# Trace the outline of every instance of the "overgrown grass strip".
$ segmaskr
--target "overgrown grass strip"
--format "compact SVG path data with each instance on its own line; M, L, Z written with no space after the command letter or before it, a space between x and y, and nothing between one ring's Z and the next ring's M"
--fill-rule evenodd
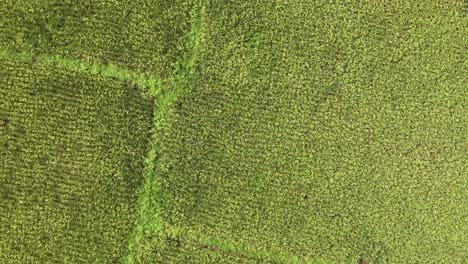
M144 261L145 240L149 236L154 238L159 246L164 237L164 234L168 228L163 218L163 204L168 202L165 198L164 192L161 188L155 173L155 167L158 162L158 158L162 142L160 135L165 128L167 115L171 110L172 106L182 94L187 93L190 89L190 81L195 73L196 60L202 38L205 8L202 3L202 1L198 1L193 7L191 14L191 20L192 26L187 38L186 51L175 65L172 75L166 85L159 87L155 103L152 144L151 149L145 161L145 183L140 194L140 216L136 227L129 243L127 252L123 259L124 263L139 263Z
M324 264L324 262L318 258L310 259L311 258L292 255L287 253L264 250L257 249L249 245L232 242L211 237L201 233L195 233L194 231L186 229L168 228L166 231L167 239L178 241L178 243L186 243L190 245L201 249L207 252L212 251L221 251L227 254L235 255L242 259L249 259L255 261L260 261L272 263L280 263L299 264L303 263L312 264Z
M66 70L108 77L127 82L132 86L137 86L148 96L157 96L161 91L163 80L153 74L151 74L136 72L132 70L124 68L115 64L109 63L105 64L97 62L64 58L57 55L39 54L35 54L31 52L15 52L1 47L0 52L0 59L4 59L31 63L38 62L51 66L61 68Z

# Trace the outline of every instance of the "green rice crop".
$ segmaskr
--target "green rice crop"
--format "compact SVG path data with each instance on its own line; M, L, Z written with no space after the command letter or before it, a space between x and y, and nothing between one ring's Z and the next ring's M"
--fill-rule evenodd
M119 261L127 247L128 237L134 227L136 212L137 192L143 181L143 160L148 150L148 141L153 106L152 101L142 97L140 91L134 87L128 87L126 83L104 77L63 70L38 63L27 63L2 60L0 64L0 181L0 263L114 263Z
M360 1L248 0L133 1L117 0L95 1L19 1L6 1L0 8L0 198L0 253L0 259L15 263L35 262L112 263L463 263L468 259L467 188L468 116L467 57L468 18L464 1Z
M112 63L136 70L167 77L184 46L183 40L190 26L188 19L188 15L191 9L190 1L172 0L160 0L156 1L140 0L125 1L117 0L96 1L92 0L65 1L59 0L21 0L17 1L5 0L0 7L0 46L16 51L28 51L40 54L51 54L83 60L97 61L101 63Z
M202 47L197 64L197 77L192 83L191 93L181 98L173 109L161 139L162 145L156 173L165 196L161 205L167 225L238 245L238 252L244 252L244 246L273 253L261 259L274 262L274 253L289 256L290 262L313 262L318 258L327 263L356 263L362 258L374 263L461 263L468 258L466 251L468 227L466 223L467 195L467 116L466 60L462 50L466 46L467 22L461 3L429 1L425 4L369 1L358 4L323 1L212 1L207 4ZM189 251L179 255L181 264ZM168 251L162 251L158 257L164 259ZM155 243L154 252L164 247ZM193 256L198 258L201 253L193 250ZM246 258L245 263L256 263ZM212 252L205 251L208 259Z

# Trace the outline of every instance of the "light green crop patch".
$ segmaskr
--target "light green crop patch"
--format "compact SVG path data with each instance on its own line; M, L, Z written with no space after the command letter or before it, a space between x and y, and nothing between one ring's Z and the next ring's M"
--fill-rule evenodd
M143 97L137 88L121 80L54 67L46 63L14 61L2 59L0 64L0 261L8 263L48 263L52 261L63 263L115 263L120 260L127 246L127 242L136 221L137 192L143 181L143 161L148 149L153 107L153 101Z
M196 76L190 83L195 89L187 96L178 99L160 139L162 154L156 167L160 187L166 194L162 218L173 228L206 235L220 249L245 252L260 256L265 252L282 252L282 256L305 263L319 258L327 263L358 263L361 258L373 263L461 263L468 257L465 248L468 226L466 222L467 150L466 63L462 55L467 33L467 21L459 3L430 1L425 4L413 3L367 1L359 2L291 1L207 1L203 47L198 56ZM162 258L171 253L158 245L151 248ZM183 263L188 252L176 254L176 262ZM178 243L168 234L167 239L174 245L188 243L183 237ZM198 255L209 258L216 246ZM256 263L247 256L243 263Z

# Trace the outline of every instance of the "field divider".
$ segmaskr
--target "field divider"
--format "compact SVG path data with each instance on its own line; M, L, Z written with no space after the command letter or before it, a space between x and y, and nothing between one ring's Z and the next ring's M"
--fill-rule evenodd
M283 252L271 250L266 250L257 249L251 246L230 241L223 240L211 237L205 234L188 229L180 228L168 227L166 231L167 237L180 243L188 243L201 249L213 251L221 251L230 254L251 259L257 261L267 261L270 263L281 263L300 264L304 263L311 264L325 264L320 258L311 258L304 256L298 256Z
M156 169L161 152L163 140L160 135L167 126L167 117L172 109L172 105L178 101L180 97L190 92L193 79L196 73L196 63L201 44L205 20L205 7L202 0L193 6L190 13L191 27L187 36L186 51L176 63L170 77L167 81L163 82L157 91L155 99L154 121L151 143L151 148L145 162L145 181L139 194L138 213L138 219L133 233L128 241L127 251L122 260L123 263L144 263L144 250L149 249L156 244L163 246L168 233L171 229L163 219L164 205L169 202L157 178ZM151 238L150 245L145 245L144 240Z
M167 239L179 239L207 250L218 250L228 253L258 260L268 260L274 263L301 263L322 264L322 260L291 255L283 252L274 252L256 249L251 246L213 238L200 233L196 233L192 230L170 226L163 218L165 204L169 202L155 172L163 139L158 136L167 125L166 118L172 109L172 105L191 91L196 72L197 59L202 47L203 32L205 24L205 7L201 1L193 7L191 14L192 25L188 37L186 47L187 51L175 65L174 69L167 82L163 84L155 100L154 123L150 151L145 162L145 182L140 194L138 222L128 243L127 251L122 263L145 263L144 252L157 245L164 248ZM149 245L143 242L150 237Z
M0 59L19 62L32 63L36 62L66 70L112 78L122 81L126 81L131 85L137 86L142 91L144 95L154 97L158 96L163 85L163 79L153 74L138 72L110 63L103 64L96 61L91 61L67 58L58 55L42 54L37 54L27 51L16 52L2 47L0 47Z

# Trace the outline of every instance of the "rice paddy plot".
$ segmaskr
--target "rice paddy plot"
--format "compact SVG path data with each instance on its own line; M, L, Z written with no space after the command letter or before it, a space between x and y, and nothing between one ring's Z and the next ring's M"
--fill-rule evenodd
M166 77L171 73L173 64L184 50L185 37L190 27L189 14L193 1L177 1L162 0L154 1L142 0L128 1L124 0L96 1L85 0L73 1L40 0L36 1L23 0L15 1L2 1L0 8L0 47L19 52L29 51L38 54L51 54L69 58L102 63L111 63L131 69Z
M191 93L180 98L170 114L161 137L160 155L156 171L164 198L160 198L164 221L173 228L182 228L214 238L261 251L277 252L302 262L312 262L317 258L326 263L358 263L360 259L375 263L461 263L468 258L466 250L468 227L466 223L467 142L466 74L462 51L466 43L466 22L459 2L417 4L396 2L387 4L369 1L354 5L346 2L308 1L259 2L255 1L207 1L204 34ZM148 244L147 257L161 255L161 243ZM185 255L179 254L176 262L183 262ZM214 253L208 249L204 251L207 258ZM246 258L244 263L256 263Z
M136 221L137 194L143 180L143 161L148 151L148 141L153 111L153 101L141 96L141 91L115 79L60 69L36 62L29 63L0 60L0 263L118 263L127 248L127 243Z

